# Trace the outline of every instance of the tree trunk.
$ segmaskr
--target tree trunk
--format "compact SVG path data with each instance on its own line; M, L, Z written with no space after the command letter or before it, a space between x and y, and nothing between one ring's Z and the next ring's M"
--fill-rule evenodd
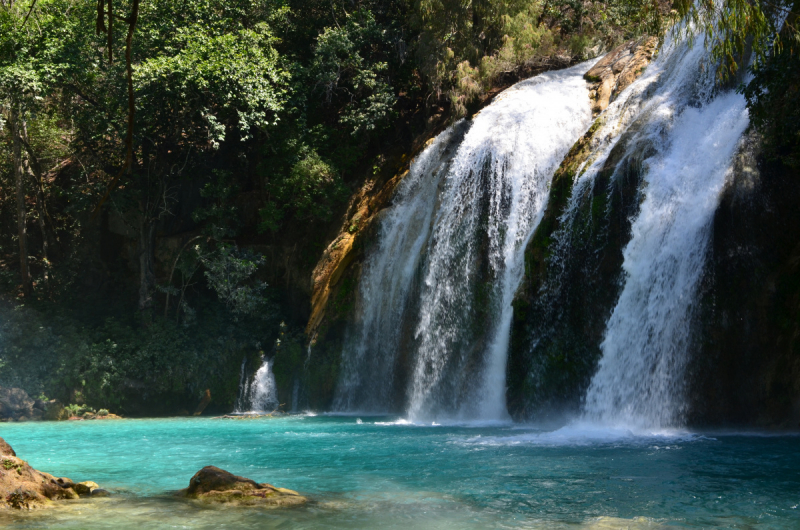
M11 109L10 115L12 139L13 170L16 188L17 221L20 261L20 276L24 295L29 295L31 290L31 283L28 265L28 257L26 227L26 212L24 182L24 172L22 156L22 141L20 135L20 117L18 108L14 105Z
M28 162L25 164L27 172L33 179L36 198L36 203L37 221L41 232L42 242L42 257L43 277L47 290L50 291L49 276L49 269L50 265L48 253L51 236L47 226L47 221L48 216L45 201L45 195L43 169L30 144L30 140L28 136L26 124L23 121L21 132L22 132L21 141L28 155Z

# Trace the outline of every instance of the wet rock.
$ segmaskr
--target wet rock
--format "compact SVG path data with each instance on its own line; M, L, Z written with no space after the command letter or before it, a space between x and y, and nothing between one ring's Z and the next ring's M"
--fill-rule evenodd
M72 480L65 478L58 478L45 472L41 472L33 468L25 461L16 456L12 448L4 441L0 439L0 496L0 509L31 509L46 505L53 501L77 499L79 495ZM94 482L82 484L93 484L96 492L97 486Z
M91 495L94 490L99 489L99 485L92 481L84 481L74 485L74 489L78 494L82 496L87 495Z
M91 496L94 497L106 497L110 495L110 493L106 490L101 488L97 488L91 491Z
M113 413L109 413L107 414L102 416L98 415L93 418L93 419L98 420L105 420L122 419L122 417Z
M258 483L250 479L232 474L214 466L206 466L195 474L190 481L190 484L186 491L188 495L198 495L212 491L224 491L233 489L246 490L254 489L258 488Z
M74 489L75 484L68 478L58 478L57 477L56 482L60 487Z
M714 217L712 243L701 294L698 299L697 336L702 337L692 360L688 402L690 424L699 425L757 426L763 428L797 430L800 414L800 210L796 207L800 199L800 169L764 153L761 135L752 129L743 137L739 152L734 157L731 171Z
M234 475L229 472L213 466L206 466L195 474L190 481L188 488L179 492L183 496L208 502L241 505L254 505L274 507L299 505L306 503L307 499L295 491L283 488L278 488L266 483L258 483L251 479Z

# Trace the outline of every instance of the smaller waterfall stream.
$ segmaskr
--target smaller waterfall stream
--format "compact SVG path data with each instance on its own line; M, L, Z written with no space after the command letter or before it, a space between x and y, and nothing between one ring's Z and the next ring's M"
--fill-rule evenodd
M258 413L267 413L275 411L278 408L279 404L275 379L272 369L274 359L265 359L260 367L253 377L251 381L243 381L243 385L240 389L240 397L237 403L235 413L245 413L249 412ZM242 368L243 374L245 366L243 362Z

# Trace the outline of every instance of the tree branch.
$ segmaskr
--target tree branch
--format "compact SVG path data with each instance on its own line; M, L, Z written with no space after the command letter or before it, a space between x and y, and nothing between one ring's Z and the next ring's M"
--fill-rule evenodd
M33 0L30 7L29 11L23 21L22 26L23 27L24 27L32 13L37 2L37 0Z

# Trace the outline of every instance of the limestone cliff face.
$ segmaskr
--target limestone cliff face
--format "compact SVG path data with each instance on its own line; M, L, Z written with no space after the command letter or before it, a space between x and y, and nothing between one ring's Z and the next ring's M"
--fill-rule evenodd
M408 173L408 168L404 167L402 171L386 182L381 184L375 180L368 181L351 200L351 204L339 234L327 247L312 273L311 282L311 314L306 330L307 334L314 339L325 316L333 293L350 265L362 249L363 238L368 234L378 212L386 206L398 184Z

